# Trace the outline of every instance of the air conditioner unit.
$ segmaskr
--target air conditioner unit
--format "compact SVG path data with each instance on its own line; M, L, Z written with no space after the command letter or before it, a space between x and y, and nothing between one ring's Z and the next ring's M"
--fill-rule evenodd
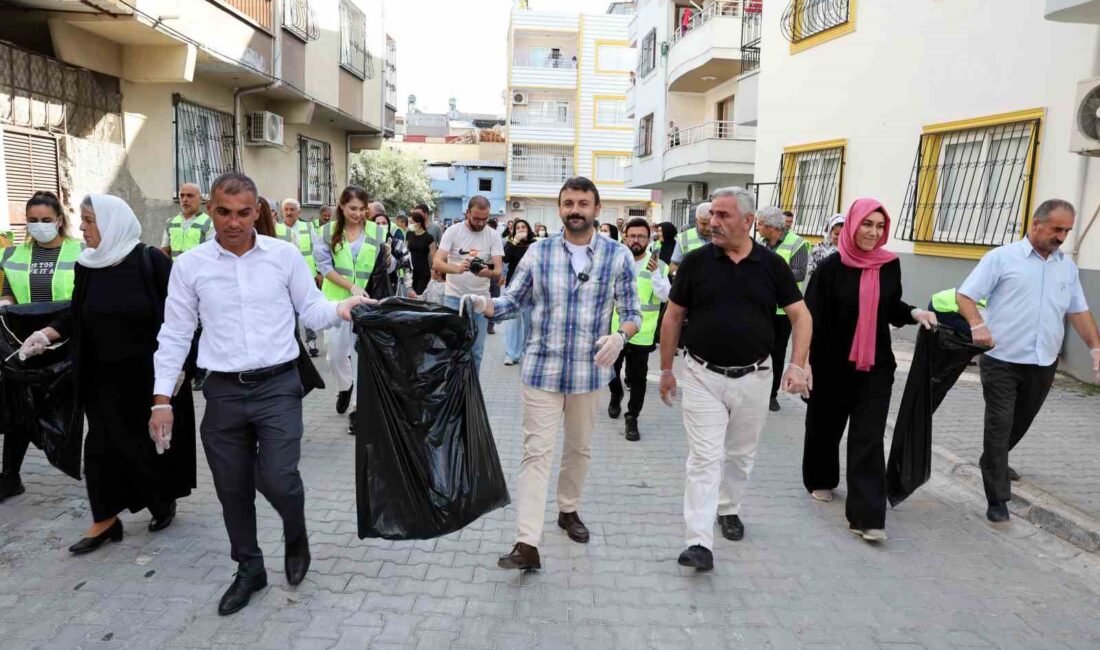
M526 106L528 103L528 94L524 92L514 92L512 96L512 104L516 106Z
M249 143L266 146L282 146L284 142L284 121L282 116L268 111L256 111L251 113L249 136Z
M525 203L520 200L512 200L510 203L510 208L514 211L521 211L525 210Z
M707 183L689 183L687 190L687 200L692 203L700 203L707 200Z
M1100 156L1100 77L1078 82L1077 101L1070 143L1071 152L1083 155Z

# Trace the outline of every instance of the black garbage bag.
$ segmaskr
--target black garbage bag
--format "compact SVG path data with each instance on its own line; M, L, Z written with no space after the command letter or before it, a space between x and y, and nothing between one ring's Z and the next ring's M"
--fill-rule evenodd
M887 495L892 506L897 506L930 478L933 414L974 357L990 349L972 343L970 337L951 328L942 326L929 330L920 327L914 354L897 417L887 468Z
M459 530L483 515L510 502L472 356L476 325L470 312L460 317L455 310L417 300L389 298L377 306L359 306L353 311L359 354L356 432L356 487L359 538L378 537L389 539L429 539Z
M69 309L69 301L0 306L0 432L18 429L26 431L31 441L43 451L51 464L77 480L81 479L82 427L84 417L73 417L76 406L73 371L73 352L70 341L64 341L40 355L21 362L17 354L24 340L35 331L47 326Z

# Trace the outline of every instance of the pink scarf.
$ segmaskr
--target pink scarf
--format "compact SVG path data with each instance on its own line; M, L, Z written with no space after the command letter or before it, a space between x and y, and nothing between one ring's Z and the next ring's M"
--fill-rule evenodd
M875 358L878 308L880 297L880 266L898 258L895 254L883 248L889 238L890 218L884 206L876 199L863 198L855 200L848 210L838 244L838 248L843 264L849 267L862 269L859 297L859 313L855 332L848 360L855 362L857 371L871 371ZM863 251L856 243L856 235L864 218L877 211L885 216L885 231L872 251Z

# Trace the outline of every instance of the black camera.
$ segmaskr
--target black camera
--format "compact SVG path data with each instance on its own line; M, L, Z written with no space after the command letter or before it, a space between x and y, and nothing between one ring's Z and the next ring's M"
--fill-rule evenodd
M486 263L479 258L472 258L469 263L469 271L476 275L486 268L493 269L494 265L491 263Z

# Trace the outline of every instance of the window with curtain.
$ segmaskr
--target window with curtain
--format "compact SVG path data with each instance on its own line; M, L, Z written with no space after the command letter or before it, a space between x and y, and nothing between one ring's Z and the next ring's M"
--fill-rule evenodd
M594 182L623 182L624 178L623 173L626 160L626 156L619 154L596 154L594 162Z
M619 127L630 126L626 116L626 103L625 99L619 98L597 98L595 101L595 127Z

